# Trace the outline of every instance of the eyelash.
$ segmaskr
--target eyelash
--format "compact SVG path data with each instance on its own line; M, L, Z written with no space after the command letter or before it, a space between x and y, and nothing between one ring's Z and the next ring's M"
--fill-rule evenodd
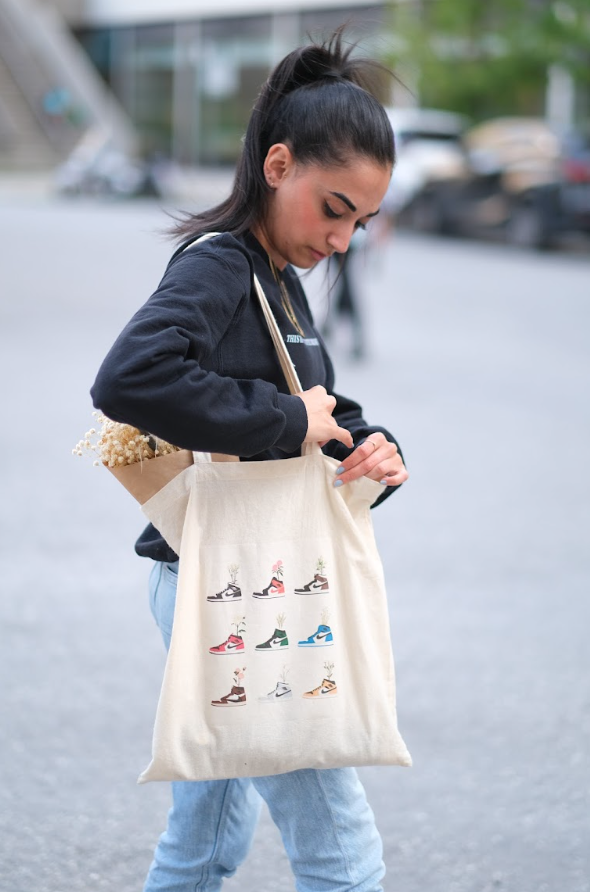
M327 201L324 201L324 212L326 216L332 219L341 219L343 215L336 213L332 208Z
M324 202L324 212L327 217L331 219L341 219L343 215L336 213L327 202ZM366 230L366 224L364 224L359 221L355 222L355 229L359 229Z

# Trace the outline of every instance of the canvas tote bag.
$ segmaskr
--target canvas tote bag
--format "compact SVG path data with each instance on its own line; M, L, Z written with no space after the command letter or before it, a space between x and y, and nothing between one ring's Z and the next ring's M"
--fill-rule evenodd
M338 463L313 444L301 457L282 461L242 462L211 462L200 457L144 504L142 510L180 556L177 597L172 635L155 721L151 762L139 778L140 783L155 780L204 780L277 774L298 769L372 765L411 765L411 758L397 728L394 669L383 572L374 537L369 507L382 491L381 485L364 477L337 489L332 485ZM301 385L259 282L255 280L256 291L292 394L301 391Z

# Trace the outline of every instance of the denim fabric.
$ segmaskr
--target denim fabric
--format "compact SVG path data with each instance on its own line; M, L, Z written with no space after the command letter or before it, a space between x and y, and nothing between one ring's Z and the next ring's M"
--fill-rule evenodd
M159 840L143 892L218 892L225 878L232 876L249 851L263 798L280 832L293 871L298 892L382 892L381 880L384 873L381 840L362 786L354 769L307 769L273 776L214 781L172 783L173 805L169 813L167 828ZM150 576L150 606L167 648L171 637L178 569L176 564L155 563ZM277 877L277 884L265 892L273 892L282 885Z

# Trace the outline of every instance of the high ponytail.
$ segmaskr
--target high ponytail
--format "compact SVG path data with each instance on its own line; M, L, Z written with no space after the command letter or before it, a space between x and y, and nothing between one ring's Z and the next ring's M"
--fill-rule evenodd
M261 89L252 112L237 165L232 191L228 199L210 210L186 217L174 229L174 234L182 241L206 231L226 231L238 235L264 220L270 191L264 176L263 167L269 148L278 142L288 145L296 162L303 165L313 163L323 166L343 166L354 156L365 157L384 167L392 167L395 160L394 140L388 116L375 95L380 74L388 70L373 60L352 56L356 45L343 46L343 30L341 26L325 44L311 43L290 53L277 65Z

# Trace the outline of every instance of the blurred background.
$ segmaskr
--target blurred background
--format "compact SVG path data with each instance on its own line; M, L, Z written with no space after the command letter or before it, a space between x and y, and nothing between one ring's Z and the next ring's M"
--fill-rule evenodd
M397 81L383 80L382 95L395 131L398 161L375 227L356 238L342 268L320 266L301 277L336 364L338 390L360 401L368 418L389 427L401 441L411 478L373 517L388 584L401 730L414 757L414 769L364 769L362 775L384 839L388 892L590 892L590 597L590 400L590 147L590 10L587 0L408 0L371 4L341 0L36 0L0 0L0 387L3 415L0 443L0 679L0 892L140 892L170 802L166 784L134 785L147 760L165 654L147 606L147 563L133 555L133 543L143 524L139 510L113 479L71 450L93 421L88 391L102 359L123 325L154 289L174 248L166 233L176 210L205 207L226 197L252 102L270 67L309 34L324 34L346 20L362 49L395 69ZM252 853L226 889L254 892L295 889L277 832L264 811Z
M351 39L362 39L364 49L394 68L399 80L383 79L382 100L391 108L400 156L387 209L407 225L439 232L484 232L536 247L549 247L564 234L590 231L590 26L587 0L495 0L484 5L476 0L403 0L374 4L335 0L298 0L279 5L268 0L174 0L168 3L144 0L2 0L0 7L0 172L50 173L50 187L62 194L154 195L186 199L196 190L195 169L207 168L232 170L256 92L272 65L309 33L325 33L348 19Z

